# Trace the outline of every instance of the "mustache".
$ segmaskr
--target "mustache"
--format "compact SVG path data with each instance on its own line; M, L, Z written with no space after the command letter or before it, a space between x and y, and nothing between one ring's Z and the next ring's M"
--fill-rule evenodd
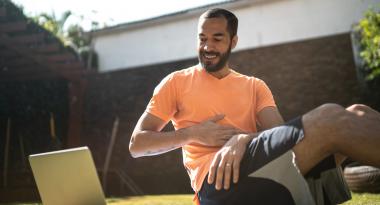
M204 55L204 54L209 55L213 55L220 56L220 53L218 52L212 52L202 51L201 54Z

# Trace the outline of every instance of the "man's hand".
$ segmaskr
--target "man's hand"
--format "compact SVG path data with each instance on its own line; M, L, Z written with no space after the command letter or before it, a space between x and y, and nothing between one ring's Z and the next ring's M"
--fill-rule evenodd
M187 128L186 127L187 134L192 136L193 137L193 141L200 144L210 146L222 146L233 136L240 133L244 132L231 126L226 126L217 124L217 122L223 119L224 115L220 114L191 127Z
M219 191L222 187L222 183L224 182L223 186L225 190L229 189L231 180L231 176L232 174L234 184L238 182L239 176L240 163L246 150L246 146L249 141L254 137L248 134L239 134L233 136L217 153L214 158L211 164L209 171L208 179L208 183L211 184L215 181L215 188Z

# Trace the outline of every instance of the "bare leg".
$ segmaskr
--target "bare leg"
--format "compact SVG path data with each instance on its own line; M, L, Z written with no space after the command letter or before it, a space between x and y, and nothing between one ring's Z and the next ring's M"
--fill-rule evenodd
M364 164L380 167L380 113L367 106L363 105L354 105L347 108L348 113L347 118L345 121L347 125L347 129L344 129L345 133L339 138L336 138L337 140L335 144L338 149L338 152L342 154L350 157L355 160Z
M305 174L318 163L326 157L332 154L339 154L335 156L339 163L346 155L347 156L364 164L380 167L380 113L364 105L353 105L346 109L338 105L332 104L327 104L319 107L304 115L302 119L305 135L304 139L293 148L296 155L296 162L302 173Z

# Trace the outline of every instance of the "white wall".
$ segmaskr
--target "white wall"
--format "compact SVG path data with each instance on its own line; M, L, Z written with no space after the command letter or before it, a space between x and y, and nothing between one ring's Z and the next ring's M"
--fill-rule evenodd
M369 5L374 5L380 3L380 0L290 0L286 1L281 1L270 4L257 5L237 11L237 15L241 19L239 33L240 41L237 49L241 49L264 46L301 40L349 32L353 24L362 18L363 14L367 9Z
M100 71L107 71L122 68L126 68L130 67L169 61L180 58L185 58L194 57L196 46L196 21L193 19L189 19L178 22L153 26L135 30L103 36L95 39L94 47L99 56L99 65Z
M239 17L239 42L236 50L245 49L290 42L342 33L349 32L353 23L358 21L362 17L365 10L371 5L379 4L380 0L282 0L280 1L269 1L266 3L252 3L247 6L238 8L229 8ZM184 18L180 18L181 14L177 16L171 16L172 20L158 25L153 25L144 26L143 22L139 28L127 29L121 32L114 32L107 34L98 34L94 39L94 47L99 55L99 69L101 72L172 61L196 57L197 15Z

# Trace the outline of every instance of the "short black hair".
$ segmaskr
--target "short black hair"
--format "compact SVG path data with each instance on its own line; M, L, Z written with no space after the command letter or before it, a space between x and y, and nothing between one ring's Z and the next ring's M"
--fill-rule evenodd
M238 24L238 20L236 16L231 12L225 9L218 8L214 8L214 9L207 10L206 12L201 15L201 18L218 18L222 17L226 19L227 21L227 29L231 37L231 39L236 35L237 35Z

